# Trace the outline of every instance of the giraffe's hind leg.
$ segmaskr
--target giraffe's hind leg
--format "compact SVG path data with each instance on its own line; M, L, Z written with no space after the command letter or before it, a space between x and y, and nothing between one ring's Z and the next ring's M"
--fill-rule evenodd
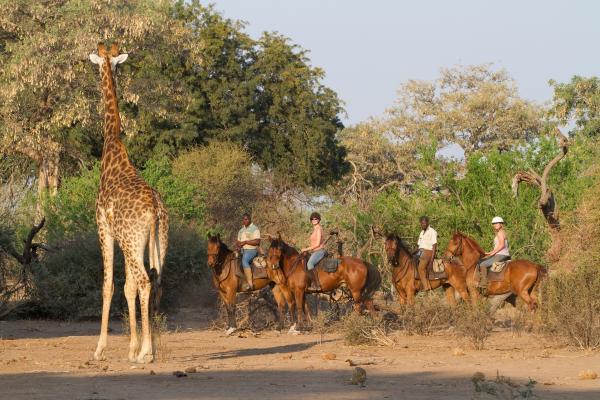
M132 268L128 265L126 265L126 280L124 290L127 302L129 314L130 340L128 359L131 363L136 361L136 353L138 349L138 344L136 316L136 307L137 285L133 276L130 270Z

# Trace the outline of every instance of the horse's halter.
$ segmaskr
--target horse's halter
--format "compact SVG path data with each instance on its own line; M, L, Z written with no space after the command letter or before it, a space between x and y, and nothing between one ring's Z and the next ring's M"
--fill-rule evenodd
M393 238L393 241L395 245L394 254L390 261L393 267L397 267L399 263L399 260L400 246L397 238Z
M450 262L452 262L460 255L462 255L463 249L463 240L464 240L463 236L460 236L459 244L458 245L454 251L449 251L451 255L451 257L442 257L445 258Z

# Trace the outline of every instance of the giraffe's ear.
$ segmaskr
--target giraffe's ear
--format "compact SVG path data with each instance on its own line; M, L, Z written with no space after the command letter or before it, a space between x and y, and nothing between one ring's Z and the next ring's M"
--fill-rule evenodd
M92 53L93 54L89 54L90 61L95 64L102 65L103 61L104 61L103 58L97 55Z
M111 63L114 67L115 66L118 64L120 64L126 61L128 57L128 54L126 53L122 54L121 54L115 57L111 57Z

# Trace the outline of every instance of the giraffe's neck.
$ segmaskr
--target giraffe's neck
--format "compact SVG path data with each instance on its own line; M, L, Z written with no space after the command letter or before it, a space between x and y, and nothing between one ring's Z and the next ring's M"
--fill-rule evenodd
M109 176L115 176L117 172L124 173L129 172L134 169L129 160L125 145L120 141L121 126L115 83L108 57L103 64L101 69L102 85L102 96L105 110L104 115L104 143L102 157L102 180L108 179Z

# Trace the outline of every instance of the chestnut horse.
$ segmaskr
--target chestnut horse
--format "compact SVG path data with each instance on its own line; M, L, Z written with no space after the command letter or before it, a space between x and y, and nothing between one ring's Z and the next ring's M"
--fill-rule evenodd
M208 241L208 258L207 263L212 271L212 279L213 283L225 305L228 317L228 325L227 333L230 334L237 329L235 314L236 295L241 285L240 279L235 272L239 267L240 260L235 255L221 240L220 235L216 236L209 236ZM283 329L285 306L286 300L291 311L293 308L293 297L287 288L280 285L277 279L262 278L253 280L254 290L260 290L268 285L272 285L272 291L278 307L278 330Z
M546 269L542 266L527 260L521 259L509 261L505 267L504 276L504 280L497 282L489 281L487 289L487 295L508 295L513 294L519 296L528 306L531 311L535 310L537 306L535 291L541 280L546 274ZM480 259L484 256L485 252L475 240L460 232L456 232L449 242L445 253L445 257L460 257L467 270L467 284L473 301L477 300L479 293L476 287L475 276L476 265Z
M356 257L342 256L337 270L331 273L325 272L317 265L317 273L321 288L321 292L331 292L345 283L351 294L354 301L354 310L360 313L363 305L370 311L374 311L372 295L378 289L381 282L381 276L378 269ZM300 328L306 316L305 297L310 278L305 268L306 262L306 254L299 254L297 250L284 242L281 238L271 239L267 257L267 267L268 273L272 280L285 282L281 285L288 287L294 296L296 308L296 322Z
M410 252L399 237L395 234L391 235L387 235L385 241L385 249L387 257L393 267L392 280L398 294L399 298L401 304L414 304L415 295L417 291L421 290L420 286L415 277L415 273L417 265ZM462 299L466 301L468 298L468 293L466 281L466 270L463 266L456 263L444 261L444 266L448 276L446 279L442 279L428 280L433 289L443 286L447 297L448 303L452 305L456 303L454 288L459 293Z

